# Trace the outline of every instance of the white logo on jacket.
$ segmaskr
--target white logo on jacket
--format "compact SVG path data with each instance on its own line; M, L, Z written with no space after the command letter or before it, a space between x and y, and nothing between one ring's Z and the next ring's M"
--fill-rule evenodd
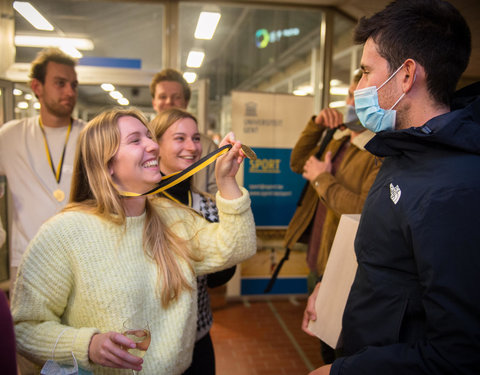
M401 196L401 191L398 185L397 186L393 186L392 182L390 185L390 197L394 204L396 205L398 202Z

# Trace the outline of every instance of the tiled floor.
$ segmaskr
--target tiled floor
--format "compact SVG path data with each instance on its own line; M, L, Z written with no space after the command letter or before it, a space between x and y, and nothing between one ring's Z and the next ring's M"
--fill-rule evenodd
M217 375L305 375L322 364L319 341L315 338L309 336L301 330L301 322L306 302L306 298L274 299L229 301L224 306L215 308L213 312L214 318L214 324L211 331L216 357Z

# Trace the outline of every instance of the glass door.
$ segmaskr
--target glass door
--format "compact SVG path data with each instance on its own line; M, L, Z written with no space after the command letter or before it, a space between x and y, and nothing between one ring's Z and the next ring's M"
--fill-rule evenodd
M0 127L6 122L13 119L13 82L2 80L0 78ZM9 239L8 236L5 242L0 248L0 288L4 290L8 290L9 284L9 260L8 243ZM0 176L0 218L4 229L8 232L7 228L9 225L7 211L7 190L6 181L4 176Z

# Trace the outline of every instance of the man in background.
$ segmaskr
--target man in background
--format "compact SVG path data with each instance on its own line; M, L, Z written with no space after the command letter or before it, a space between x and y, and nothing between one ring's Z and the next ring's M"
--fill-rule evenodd
M57 48L42 50L31 64L30 76L30 86L40 104L40 115L19 120L13 120L0 127L0 175L6 176L13 203L11 240L10 245L10 290L13 290L18 266L29 243L43 223L62 209L68 201L77 138L85 122L71 117L76 104L78 83L75 69L76 61ZM22 375L35 373L32 364L19 355L19 364Z
M150 90L152 98L152 105L154 110L159 113L166 109L174 107L183 109L187 109L191 96L191 90L189 85L183 77L181 73L173 69L168 68L161 71L154 76L150 85ZM215 177L215 162L193 175L193 180L194 186L201 191L209 193L213 195L217 192L217 187ZM218 148L211 138L204 134L200 134L200 140L202 147L201 158L212 152Z
M0 175L6 176L13 203L11 243L10 242L11 266L10 277L12 286L15 281L17 268L28 244L43 222L61 210L68 201L77 137L85 122L71 118L76 103L78 82L75 70L76 61L58 49L48 49L40 52L32 63L30 73L30 86L40 104L40 115L6 123L0 129Z
M341 112L333 108L325 108L317 116L313 116L306 126L292 151L290 164L293 171L300 174L309 182L286 231L285 246L290 249L301 237L308 237L307 262L310 272L308 279L308 290L311 294L315 286L322 278L337 229L342 214L360 214L370 188L381 164L376 162L375 157L365 150L364 146L375 134L365 128L358 122L353 105L353 93L361 77L361 71L357 71L353 78L346 101L347 107L347 115L345 119ZM334 350L321 341L322 356L325 363L332 363L335 358ZM344 123L348 124L352 129L345 127Z
M480 93L479 84L454 93L458 80L468 65L471 49L470 31L462 15L448 2L440 0L397 0L371 17L361 19L354 32L354 42L364 43L361 65L364 73L354 94L357 115L364 126L378 133L365 147L374 154L385 159L365 203L355 242L358 269L344 310L342 331L344 356L310 374L480 374L480 292L478 288L478 268L480 264L478 217L480 210Z

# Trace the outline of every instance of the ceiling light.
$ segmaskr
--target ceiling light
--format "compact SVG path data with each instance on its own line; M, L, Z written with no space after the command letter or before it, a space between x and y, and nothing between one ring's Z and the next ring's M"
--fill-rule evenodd
M204 58L205 57L205 53L201 51L193 51L193 50L189 52L187 60L186 65L191 68L197 68L201 66Z
M193 72L185 72L183 75L184 79L188 82L187 83L191 84L196 81L197 75L197 74Z
M39 102L35 102L34 104L33 102L33 107L38 110L39 110L41 106Z
M198 19L197 25L194 36L197 39L211 40L214 34L219 21L221 16L221 14L217 12L201 12Z
M109 95L113 98L117 100L123 97L123 94L118 91L113 91L109 92Z
M309 85L302 85L297 87L297 90L299 90L306 93L307 94L313 94L313 87Z
M13 8L19 12L22 16L38 30L44 30L51 31L55 28L46 20L44 16L37 11L29 2L13 1Z
M336 79L332 79L330 82L330 86L338 86L343 84L344 83L340 80Z
M13 95L15 96L19 96L23 94L23 91L19 89L15 88L13 90Z
M297 96L305 96L309 94L305 91L300 89L295 89L297 90L293 90L293 94Z
M27 102L23 101L19 102L18 101L17 107L21 109L27 109L29 106Z
M60 47L67 46L75 48L81 50L94 50L94 44L90 39L82 38L53 37L48 37L28 35L16 35L15 38L15 45L23 47L38 47L42 48L47 47Z
M102 85L101 83L101 87L104 91L111 92L109 91L114 91L115 89L114 85L113 85L109 83L103 83Z
M24 95L24 97L26 100L30 100L34 97L30 94L28 93Z
M331 87L330 90L330 94L333 95L340 95L347 96L349 88L347 87Z
M80 58L84 55L82 53L75 48L71 46L64 46L66 45L59 47L63 52L69 55L74 58Z
M333 101L335 102L331 102L329 105L330 108L335 108L344 107L346 106L346 102L344 101Z
M123 97L119 98L117 101L119 104L124 106L129 105L129 100L127 98Z

